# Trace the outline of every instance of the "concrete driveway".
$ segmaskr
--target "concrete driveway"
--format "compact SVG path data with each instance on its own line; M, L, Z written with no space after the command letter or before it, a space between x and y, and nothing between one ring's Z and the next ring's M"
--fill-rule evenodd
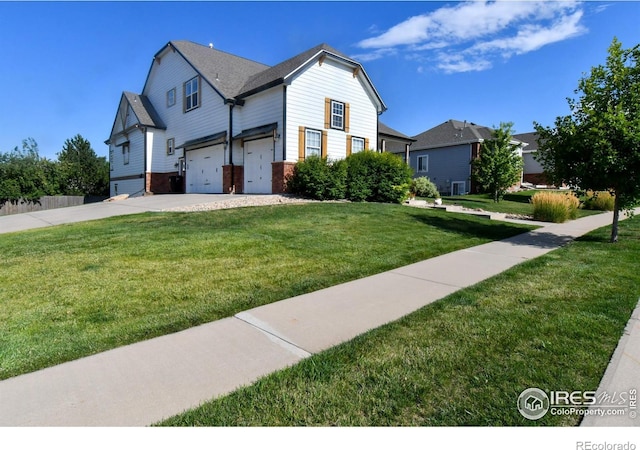
M242 195L212 194L168 194L133 198L110 202L101 202L71 207L4 216L0 216L0 234L69 223L100 219L116 216L134 214L151 211L160 211L171 208L201 204L227 200L231 197L235 198L242 197Z

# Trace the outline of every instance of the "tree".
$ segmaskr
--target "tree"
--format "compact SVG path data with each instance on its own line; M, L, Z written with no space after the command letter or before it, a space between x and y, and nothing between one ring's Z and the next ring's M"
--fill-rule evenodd
M72 138L65 141L62 151L58 154L58 158L62 180L61 190L64 195L108 195L109 185L109 164L105 157L98 157L92 148L90 142L79 134Z
M56 163L45 158L39 157L38 146L35 140L29 138L22 141L22 149L15 147L13 151L5 153L0 153L0 206L6 202L16 202L20 201L35 202L44 195L58 195L58 172Z
M520 180L523 167L523 161L518 151L518 145L512 143L512 123L501 123L498 129L494 130L491 140L484 141L480 149L478 157L471 161L472 169L472 179L485 191L491 193L494 202L499 202L509 188Z
M571 115L557 117L553 128L533 123L539 135L538 161L542 164L548 177L556 184L564 183L586 190L609 191L615 198L611 237L611 242L617 242L619 214L620 210L630 210L640 201L640 68L638 64L640 57L640 45L625 50L615 37L608 51L606 64L593 67L589 74L580 79L578 87L574 92L579 97L575 99L568 98Z

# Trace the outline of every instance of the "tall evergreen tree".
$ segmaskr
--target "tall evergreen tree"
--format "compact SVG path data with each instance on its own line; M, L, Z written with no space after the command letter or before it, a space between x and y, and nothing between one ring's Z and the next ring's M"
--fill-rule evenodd
M74 137L65 141L62 151L58 155L62 183L61 188L64 195L108 195L109 187L109 164L105 157L98 157L92 148L90 142L79 134Z

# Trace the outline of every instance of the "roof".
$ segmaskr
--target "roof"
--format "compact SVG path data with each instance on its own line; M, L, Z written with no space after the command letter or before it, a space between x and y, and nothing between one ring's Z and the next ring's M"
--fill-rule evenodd
M182 55L185 60L225 99L231 99L238 95L249 78L258 73L265 71L270 66L215 49L189 41L179 40L181 41L171 41L156 54L155 58L162 58L161 54L168 48L172 48Z
M513 135L513 138L528 144L526 150L527 152L536 151L538 150L538 139L539 135L535 132L525 133L517 134Z
M394 138L398 140L410 142L415 142L415 139L412 138L394 129L379 121L378 124L378 134L388 136Z
M353 62L353 64L358 64L347 57L338 51L323 43L278 64L252 76L242 88L242 96L247 96L263 87L279 84L283 82L285 77L293 72L322 51L331 53Z
M162 129L166 129L166 127L150 101L146 96L124 91L123 96L127 100L138 120L141 126L157 128Z
M171 49L177 51L194 69L211 86L226 100L240 100L245 97L285 82L286 77L323 52L352 66L357 67L370 86L372 94L379 104L379 112L385 111L386 106L366 73L360 64L332 47L323 43L303 52L272 67L206 46L189 41L180 40L170 42L155 54L155 59L160 61L165 53ZM144 93L146 89L146 83L142 93Z
M413 150L419 149L451 146L464 143L465 144L476 142L481 142L492 138L493 129L483 126L477 125L471 122L463 122L451 119L439 125L413 137L417 141L412 145Z

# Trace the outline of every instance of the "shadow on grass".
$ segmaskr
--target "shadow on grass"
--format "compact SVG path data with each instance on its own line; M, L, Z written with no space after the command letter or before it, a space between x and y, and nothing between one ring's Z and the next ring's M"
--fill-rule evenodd
M415 219L427 225L459 234L463 236L494 240L499 240L515 236L526 232L535 228L516 227L512 224L491 221L488 219L480 219L473 217L462 217L448 213L442 213L442 215L426 215L418 213L410 213Z

